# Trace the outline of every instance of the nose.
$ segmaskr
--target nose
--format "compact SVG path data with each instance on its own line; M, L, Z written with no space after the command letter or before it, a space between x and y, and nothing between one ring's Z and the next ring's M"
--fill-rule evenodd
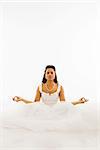
M49 77L52 77L51 73L50 75L49 73Z

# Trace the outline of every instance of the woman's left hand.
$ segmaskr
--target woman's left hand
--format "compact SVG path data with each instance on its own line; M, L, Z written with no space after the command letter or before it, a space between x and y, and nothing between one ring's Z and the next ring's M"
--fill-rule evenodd
M84 103L88 101L88 100L83 97L79 99L79 103Z

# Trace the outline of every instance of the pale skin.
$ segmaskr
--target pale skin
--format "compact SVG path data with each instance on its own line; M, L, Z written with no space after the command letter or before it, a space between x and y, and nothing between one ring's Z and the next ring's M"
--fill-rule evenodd
M42 91L47 93L51 94L57 91L58 85L58 84L54 82L55 77L56 73L54 70L55 69L49 68L48 68L45 73L45 77L47 81L47 82L42 84ZM39 85L36 92L35 100L33 101L24 99L21 97L17 96L13 97L13 100L17 102L21 101L27 104L36 102L40 102L41 96L40 90L39 89ZM74 105L81 104L85 104L83 103L88 102L86 101L88 100L83 97L78 100L73 100L71 103ZM65 100L64 90L62 86L61 85L59 96L59 100L62 102L66 101Z

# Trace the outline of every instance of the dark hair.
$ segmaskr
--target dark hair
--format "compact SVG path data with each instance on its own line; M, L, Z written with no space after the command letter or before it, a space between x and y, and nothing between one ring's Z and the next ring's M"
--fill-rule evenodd
M42 83L46 83L47 81L47 79L45 77L46 70L49 68L52 68L55 72L55 77L54 82L58 84L56 72L56 70L55 66L51 65L47 65L45 68L44 75L42 81Z

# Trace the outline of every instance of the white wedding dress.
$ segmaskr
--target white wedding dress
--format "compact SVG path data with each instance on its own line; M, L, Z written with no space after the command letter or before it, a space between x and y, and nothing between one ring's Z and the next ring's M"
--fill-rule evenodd
M46 136L51 132L58 134L59 133L66 133L66 137L61 137L63 138L67 140L68 140L68 133L77 133L84 133L88 131L97 131L98 129L98 117L96 103L90 102L90 101L85 104L82 104L75 106L70 102L65 101L61 102L59 99L60 85L58 87L57 91L54 93L50 95L49 94L42 91L42 88L40 84L41 99L40 102L36 102L29 104L25 104L21 102L16 103L12 101L12 105L13 109L11 109L8 111L2 112L0 115L0 128L2 135L1 133L2 138L4 136L3 140L1 143L1 145L5 146L10 145L10 146L14 144L14 138L16 142L16 138L18 143L14 145L19 146L23 143L23 147L24 146L28 144L32 146L36 146L36 143L32 142L31 144L30 142L33 138L33 141L36 140L36 135L34 138L34 134L38 134L42 132L42 135L48 133ZM27 135L31 135L27 139L25 135L27 131ZM57 139L55 142L56 144L58 139L56 136L56 140ZM10 140L4 140L4 139L8 138ZM18 106L16 108L15 104L16 105ZM64 139L65 143L67 142Z

